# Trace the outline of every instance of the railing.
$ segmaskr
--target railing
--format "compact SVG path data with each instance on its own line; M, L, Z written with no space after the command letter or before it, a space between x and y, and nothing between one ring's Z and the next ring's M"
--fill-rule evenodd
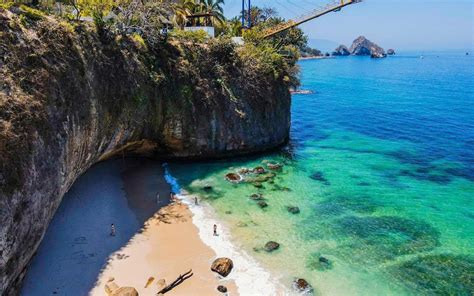
M338 11L342 8L351 4L362 2L362 0L334 0L324 6L320 6L309 13L301 16L294 20L290 20L286 22L269 29L264 32L264 38L270 37L276 34L289 29L316 18L326 14L333 11Z

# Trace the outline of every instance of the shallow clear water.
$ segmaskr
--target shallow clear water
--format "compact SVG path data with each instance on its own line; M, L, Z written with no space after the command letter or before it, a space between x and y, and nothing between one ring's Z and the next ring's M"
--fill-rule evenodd
M312 90L314 94L293 96L291 143L280 151L260 157L190 164L170 164L170 171L184 189L201 195L215 210L218 216L230 229L235 242L273 272L288 286L295 277L303 277L313 285L316 295L409 295L434 294L471 295L474 290L474 132L474 59L461 53L429 53L422 60L415 55L405 54L380 60L355 57L301 61L302 89ZM226 173L265 164L267 160L284 164L284 168L257 188L251 183L232 184L223 179ZM268 206L262 210L249 196L254 193L262 193ZM277 251L268 253L261 248L270 239L281 244ZM299 206L300 214L289 214L287 206ZM247 178L258 177L251 174Z

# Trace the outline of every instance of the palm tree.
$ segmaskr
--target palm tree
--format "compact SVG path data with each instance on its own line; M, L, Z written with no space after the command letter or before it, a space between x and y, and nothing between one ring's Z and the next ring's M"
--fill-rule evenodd
M223 5L225 4L224 0L199 0L199 9L201 13L207 13L211 15L210 20L211 24L207 23L209 19L206 19L206 25L215 25L216 23L223 24L225 23L225 18L224 14Z
M196 9L197 4L196 4L195 0L179 0L176 5L175 8L175 13L173 21L180 27L182 28L186 25L187 17L191 15Z

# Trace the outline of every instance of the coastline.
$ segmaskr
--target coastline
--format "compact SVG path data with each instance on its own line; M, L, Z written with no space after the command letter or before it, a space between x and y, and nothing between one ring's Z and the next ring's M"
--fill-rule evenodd
M202 242L198 233L198 229L193 223L193 214L187 205L178 199L163 207L144 223L143 228L130 239L122 248L110 255L107 263L101 272L94 287L89 294L94 295L106 295L106 286L114 283L119 287L134 287L140 295L154 295L165 286L161 284L164 279L167 286L181 275L192 269L193 275L166 294L172 295L223 295L216 290L219 285L224 285L228 290L228 295L237 295L237 289L233 280L229 278L223 278L209 269L217 254L208 246ZM144 176L139 172L132 171L122 175L125 190L133 201L141 197L145 191L151 190L141 181ZM170 191L170 186L165 180L162 169L160 168L158 187L151 189L160 191L160 199L166 199Z
M300 57L298 60L300 61L305 60L322 59L332 59L335 57L331 56L311 56L309 57Z
M192 215L193 224L199 229L199 236L200 240L214 251L218 257L227 257L233 260L234 267L228 278L233 280L237 286L238 294L243 295L290 295L294 294L281 284L269 271L264 268L255 259L240 248L233 239L225 224L217 218L211 207L205 203L194 204L194 197L199 196L188 194L185 190L181 189L176 179L170 174L166 165L164 165L165 178L174 192L180 192L177 196L182 202L188 205ZM218 225L218 239L212 235L210 226L215 224Z

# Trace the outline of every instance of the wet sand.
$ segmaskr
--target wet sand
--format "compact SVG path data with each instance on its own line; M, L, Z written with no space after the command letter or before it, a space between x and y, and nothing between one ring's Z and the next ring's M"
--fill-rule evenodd
M169 284L182 273L193 269L193 276L165 295L223 295L215 289L220 283L228 287L231 295L237 295L235 284L231 281L219 280L216 274L210 271L210 266L215 257L214 251L200 240L197 227L192 223L192 214L184 204L169 202L170 187L163 178L163 170L161 163L146 159L109 160L98 164L81 176L66 195L51 223L27 273L21 295L106 295L104 284L111 276L119 286L131 286L137 289L140 295L156 295L159 289L157 281L164 278ZM110 236L110 223L116 224L116 236ZM148 288L144 288L150 276L155 278Z

